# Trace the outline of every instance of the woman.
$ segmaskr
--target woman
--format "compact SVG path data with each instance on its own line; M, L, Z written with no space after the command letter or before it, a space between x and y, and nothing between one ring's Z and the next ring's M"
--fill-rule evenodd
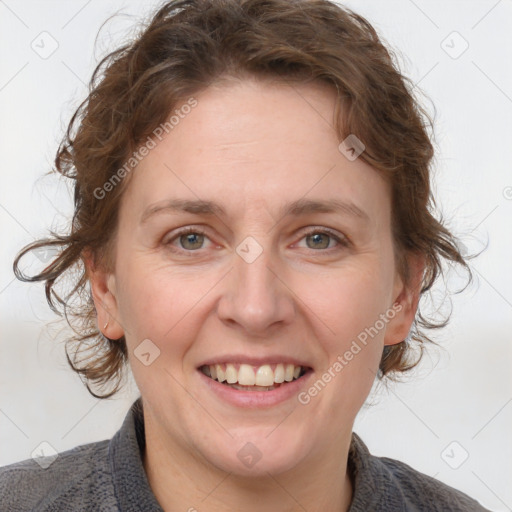
M49 303L58 312L61 305L78 333L69 343L69 360L94 396L109 397L118 390L124 365L128 362L141 394L113 439L75 448L40 466L30 459L1 469L2 506L7 510L116 510L251 511L486 510L473 499L395 460L372 456L351 427L376 378L387 380L417 364L409 350L430 340L423 330L436 326L419 314L418 300L438 278L443 258L470 271L450 232L431 215L430 164L434 152L425 126L427 118L371 26L364 19L325 0L291 2L284 0L190 0L165 3L133 44L121 48L102 61L93 76L91 93L75 114L56 158L56 169L75 181L75 210L71 233L32 244L19 253L14 265L20 279L45 282ZM41 274L27 278L17 269L20 258L29 251L49 244L61 250ZM78 279L64 298L56 285L74 269L80 269Z

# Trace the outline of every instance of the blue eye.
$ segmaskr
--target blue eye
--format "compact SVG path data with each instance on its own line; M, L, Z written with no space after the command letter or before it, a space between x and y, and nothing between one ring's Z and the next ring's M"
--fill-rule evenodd
M173 241L178 239L180 243L181 248L187 251L194 251L202 248L203 243L206 236L205 232L197 228L189 227L179 232L171 239L164 245L172 245ZM188 243L192 246L187 247Z
M209 239L204 231L196 227L187 227L178 232L170 239L164 241L164 245L169 248L172 252L183 253L193 253L203 248L204 241ZM326 228L315 228L303 234L301 240L311 240L311 244L307 242L307 248L317 252L336 250L341 248L348 247L349 243L345 237L341 237L330 230ZM334 247L329 247L333 239L338 244ZM176 248L175 241L179 241L179 246Z
M331 231L324 228L322 229L315 228L304 234L304 236L300 239L312 239L312 244L307 244L309 249L310 248L315 250L320 249L337 249L335 248L329 247L330 241L329 239L336 241L337 244L343 247L348 247L348 243L345 238L341 238L337 235Z

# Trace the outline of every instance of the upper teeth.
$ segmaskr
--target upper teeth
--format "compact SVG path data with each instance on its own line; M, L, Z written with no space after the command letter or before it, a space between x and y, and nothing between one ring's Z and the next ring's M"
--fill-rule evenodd
M250 386L254 385L261 386L271 386L275 383L282 383L285 381L289 382L299 377L302 367L291 364L283 364L271 365L267 364L257 367L247 364L242 364L238 365L229 363L224 365L218 364L201 367L203 373L220 382L226 382L232 384L238 383L239 385Z

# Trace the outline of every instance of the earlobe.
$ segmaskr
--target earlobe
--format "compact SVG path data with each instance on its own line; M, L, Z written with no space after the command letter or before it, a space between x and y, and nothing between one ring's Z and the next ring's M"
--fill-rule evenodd
M98 266L94 265L93 258L89 255L84 258L84 262L88 279L90 284L92 297L96 308L98 328L104 336L110 339L119 339L124 335L124 331L118 319L119 316L116 295L115 276L111 273Z
M394 345L399 343L406 339L410 331L414 321L419 301L426 261L424 255L420 254L411 254L408 258L408 262L410 270L410 278L408 283L404 284L400 278L398 278L399 285L397 295L394 301L394 309L398 311L397 303L399 306L399 310L391 321L387 325L384 341L384 345Z

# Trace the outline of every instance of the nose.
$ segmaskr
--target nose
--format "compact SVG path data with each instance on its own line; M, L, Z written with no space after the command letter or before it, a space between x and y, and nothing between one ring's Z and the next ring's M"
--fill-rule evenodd
M237 253L233 253L233 268L222 282L224 287L217 311L220 319L232 328L235 326L244 331L245 336L260 337L268 336L271 330L291 324L296 312L294 295L291 289L287 286L283 268L279 263L278 259L272 255L270 249L264 249L255 260L245 259Z

